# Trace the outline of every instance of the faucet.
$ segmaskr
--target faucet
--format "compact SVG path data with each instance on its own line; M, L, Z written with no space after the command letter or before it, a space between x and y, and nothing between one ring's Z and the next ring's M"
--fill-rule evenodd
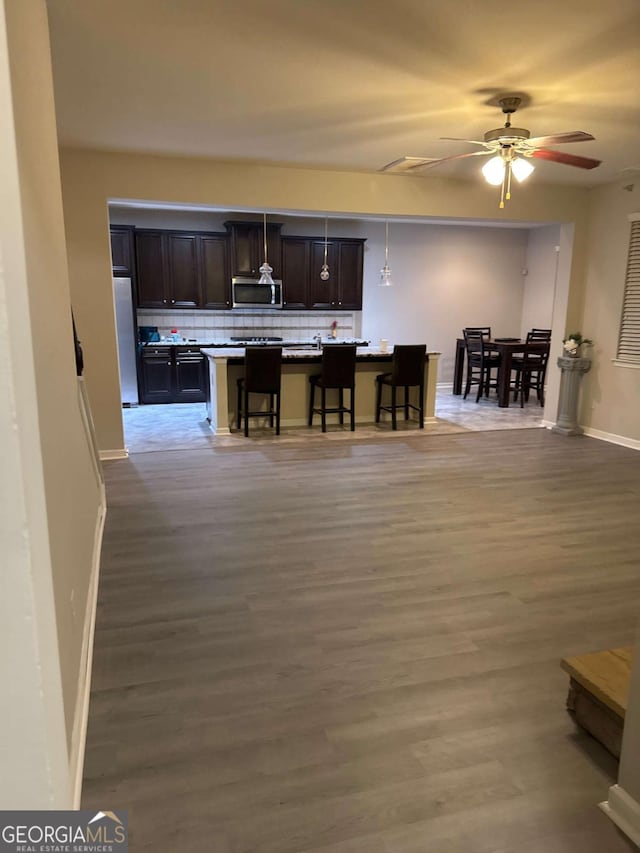
M314 342L316 342L318 350L322 348L322 336L320 332L318 332L313 338Z

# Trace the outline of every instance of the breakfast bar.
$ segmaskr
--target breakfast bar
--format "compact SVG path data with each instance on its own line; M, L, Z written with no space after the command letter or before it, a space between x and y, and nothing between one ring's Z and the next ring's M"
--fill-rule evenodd
M209 392L207 406L207 415L212 431L217 435L228 435L235 425L236 383L244 369L244 348L203 348L202 353L209 358ZM320 350L287 348L282 352L282 427L306 425L309 400L309 376L319 372L321 356ZM392 349L386 352L374 347L358 347L356 359L356 379L355 396L356 424L375 423L376 375L390 371L392 357ZM435 422L435 400L438 360L441 353L428 351L425 366L425 423ZM337 422L337 416L329 416L329 423ZM391 417L383 412L383 420Z

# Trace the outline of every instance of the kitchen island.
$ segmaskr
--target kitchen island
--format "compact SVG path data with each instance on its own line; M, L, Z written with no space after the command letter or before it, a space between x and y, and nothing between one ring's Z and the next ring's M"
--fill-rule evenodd
M207 406L207 416L213 432L217 435L227 435L235 427L236 389L237 379L244 374L244 348L203 348L201 352L209 358L209 392ZM304 349L286 348L282 354L281 426L301 426L307 423L309 399L309 376L319 372L321 357L320 350L309 348ZM387 353L373 347L358 347L356 361L355 415L357 424L375 423L376 375L391 370L392 348ZM439 352L428 352L425 367L425 423L435 422L435 397ZM338 415L328 415L328 424L338 423ZM383 411L381 416L384 421L390 420L390 414ZM417 389L412 389L413 394L417 394Z

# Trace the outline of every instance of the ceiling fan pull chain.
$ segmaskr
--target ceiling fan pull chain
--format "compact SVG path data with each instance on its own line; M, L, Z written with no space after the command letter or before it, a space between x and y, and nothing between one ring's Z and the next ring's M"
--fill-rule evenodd
M502 209L504 208L504 194L505 188L506 172L506 168L503 174L503 176L501 186L501 192L500 203L499 208Z
M511 196L511 178L512 174L511 165L511 160L508 160L506 166L506 177L507 183L506 200L510 200Z

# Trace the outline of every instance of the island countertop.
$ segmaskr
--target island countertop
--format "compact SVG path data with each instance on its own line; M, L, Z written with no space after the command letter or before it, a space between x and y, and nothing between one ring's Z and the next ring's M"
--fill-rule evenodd
M202 347L201 352L213 360L220 360L239 361L244 359L244 347L218 347L212 348ZM302 359L306 361L320 360L322 351L317 348L305 346L304 348L288 347L282 349L282 357L283 361ZM356 361L368 361L372 360L383 361L392 361L393 346L384 351L377 347L368 347L356 347ZM440 352L427 352L427 358L440 357ZM281 346L278 342L272 346Z
M236 427L237 380L244 374L245 347L204 347L200 350L209 359L209 392L207 406L207 413L211 428L218 435L229 434L232 427ZM306 424L309 401L309 376L317 374L322 354L320 350L308 347L303 349L291 347L282 349L282 426L301 426ZM379 347L357 347L356 357L355 411L356 423L375 423L376 376L380 373L389 371L393 356L393 347L383 352ZM439 352L427 352L425 363L425 422L435 421L435 394ZM387 420L387 413L383 412L383 421ZM334 415L330 417L330 423L338 417ZM411 394L418 393L413 388ZM278 341L274 346L280 346Z

